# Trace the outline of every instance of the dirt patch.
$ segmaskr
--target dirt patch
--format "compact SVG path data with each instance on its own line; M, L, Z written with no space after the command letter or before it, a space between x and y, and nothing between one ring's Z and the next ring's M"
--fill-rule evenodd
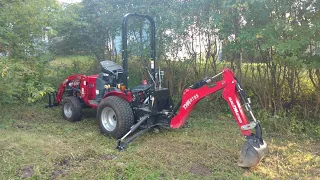
M72 166L72 159L68 158L70 157L66 157L56 161L55 165L56 165L54 170L51 174L51 179L59 179L59 177L63 177L67 175L68 174L67 172Z
M58 179L58 177L62 176L63 177L67 175L67 173L63 170L59 169L61 170L57 170L53 172L52 173L52 177L51 175L52 179Z
M35 167L31 166L25 166L24 168L17 170L19 171L15 174L18 176L22 178L22 179L26 179L32 177L34 173L34 169L33 168Z
M204 176L208 176L211 175L211 171L209 169L202 165L194 165L190 168L189 172L193 174Z
M63 167L68 166L70 165L70 161L68 159L64 159L60 161L57 163L59 166L65 166Z

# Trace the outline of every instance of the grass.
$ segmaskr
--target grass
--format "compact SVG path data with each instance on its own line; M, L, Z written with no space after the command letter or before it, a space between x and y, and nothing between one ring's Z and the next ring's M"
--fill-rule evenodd
M60 116L60 108L45 109L40 104L31 106L7 107L1 109L0 126L0 179L18 179L22 178L39 179L316 179L320 177L320 142L316 140L298 135L278 135L267 133L265 140L269 143L270 153L256 168L246 169L237 167L237 161L239 153L244 141L235 123L229 115L205 113L195 110L189 120L190 127L176 130L162 130L158 133L150 132L134 141L126 151L119 152L115 149L116 141L100 134L95 118L95 111L90 109L85 110L85 115L82 121L74 123L66 121Z
M74 64L76 64L80 65L79 69L80 69L84 71L89 71L89 69L85 69L91 66L94 61L94 58L89 56L62 56L64 57L58 56L60 57L57 57L52 61L50 63L51 66L60 67L66 67L74 66Z
M132 143L126 151L120 152L116 150L116 140L101 135L97 127L95 110L85 109L85 115L82 121L73 123L64 120L60 114L60 107L49 109L44 108L42 104L11 106L0 108L0 179L22 179L26 178L33 179L316 179L320 177L320 139L303 134L282 133L280 127L276 133L269 131L283 125L289 119L269 119L263 121L265 139L270 149L269 155L256 167L249 169L237 168L237 162L244 140L226 105L220 106L213 106L223 113L204 112L200 110L209 108L205 106L198 106L189 119L190 127L176 130L162 130L158 133L154 132L149 132ZM48 70L48 81L58 85L68 75L76 73L86 73L99 69L90 56L71 56L69 57L59 57L49 63ZM297 123L297 128L301 127Z

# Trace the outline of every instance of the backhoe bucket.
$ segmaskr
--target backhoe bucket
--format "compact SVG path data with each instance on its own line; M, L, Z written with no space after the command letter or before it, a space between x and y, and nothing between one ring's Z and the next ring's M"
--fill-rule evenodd
M238 162L238 166L243 167L253 167L257 165L260 161L268 152L268 147L264 140L259 140L259 139L253 136L249 136L251 137L247 137L247 139L240 153L239 161Z

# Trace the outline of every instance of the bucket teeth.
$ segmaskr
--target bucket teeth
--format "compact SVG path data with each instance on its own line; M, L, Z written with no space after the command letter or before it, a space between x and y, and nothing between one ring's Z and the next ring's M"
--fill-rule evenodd
M239 161L238 162L238 166L243 167L253 167L257 165L261 160L268 152L268 147L264 140L262 142L258 139L254 137L248 137L240 153Z

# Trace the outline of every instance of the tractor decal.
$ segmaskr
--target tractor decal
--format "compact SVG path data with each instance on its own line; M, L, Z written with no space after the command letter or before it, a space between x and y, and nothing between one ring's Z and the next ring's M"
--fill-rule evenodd
M196 94L188 100L186 102L183 106L184 109L186 110L190 105L193 101L199 98L199 96L200 95Z
M240 115L238 109L234 103L231 97L228 98L228 99L230 103L233 108L235 114L240 124L241 122L242 124L242 120Z

